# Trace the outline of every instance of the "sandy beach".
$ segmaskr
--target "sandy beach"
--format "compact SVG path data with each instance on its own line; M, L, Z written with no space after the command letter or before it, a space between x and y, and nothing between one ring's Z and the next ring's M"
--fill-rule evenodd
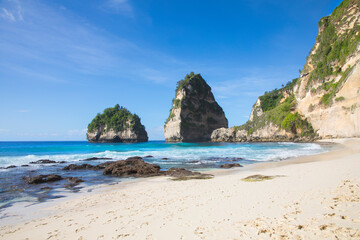
M67 200L48 205L38 205L39 210L34 212L30 218L18 216L16 223L7 224L8 218L1 219L0 239L155 239L360 239L360 139L350 139L337 141L342 145L331 152L273 163L264 163L248 166L234 170L216 171L214 179L181 181L173 181L165 177L150 178L135 182L118 184L106 187L100 191L77 196ZM255 174L271 176L270 180L256 181L246 181L242 179ZM40 212L48 212L45 216Z

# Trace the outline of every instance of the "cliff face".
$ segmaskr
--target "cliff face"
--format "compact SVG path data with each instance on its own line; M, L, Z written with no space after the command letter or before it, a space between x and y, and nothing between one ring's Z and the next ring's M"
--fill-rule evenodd
M164 126L165 140L169 142L190 142L209 141L212 131L218 128L224 127L228 127L228 122L222 109L215 100L210 87L201 76L200 74L191 73L186 76L184 80L179 81L176 89L176 93L170 114Z
M113 108L109 108L105 109L103 114L98 114L91 122L88 127L87 138L89 142L122 142L127 143L144 142L148 142L148 136L144 126L141 124L140 119L136 114L132 114L125 108L124 108L117 105Z
M302 77L294 89L294 93L297 101L297 110L307 117L321 138L360 137L360 47L359 43L360 39L360 2L354 0L350 1L343 1L334 11L331 15L320 20L319 25L319 33L315 45L307 59L306 63L301 74L307 76Z
M314 46L309 55L299 78L290 81L285 87L268 92L258 98L254 105L248 122L244 125L227 129L216 129L211 136L211 141L310 141L317 138L360 137L360 11L360 4L358 0L344 0L334 11L330 16L322 18L319 22L319 32Z

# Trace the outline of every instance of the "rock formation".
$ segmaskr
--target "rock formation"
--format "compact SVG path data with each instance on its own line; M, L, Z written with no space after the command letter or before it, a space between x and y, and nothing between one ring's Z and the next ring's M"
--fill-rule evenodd
M190 73L182 80L177 83L176 93L170 114L164 126L165 138L166 142L194 142L209 141L212 131L218 128L224 127L228 127L228 122L222 109L215 100L210 87L205 81L200 74Z
M254 105L248 122L241 126L234 127L229 129L225 128L216 129L211 136L211 141L309 141L318 138L360 137L360 11L360 2L355 0L345 0L335 9L331 15L323 18L319 22L319 32L314 46L309 55L299 78L289 81L285 87L268 92L258 98Z
M121 107L117 104L114 108L109 108L105 109L103 114L98 114L91 122L88 127L87 138L89 142L124 142L128 143L141 142L148 142L148 136L144 126L141 123L140 118L136 114L132 114L125 108Z

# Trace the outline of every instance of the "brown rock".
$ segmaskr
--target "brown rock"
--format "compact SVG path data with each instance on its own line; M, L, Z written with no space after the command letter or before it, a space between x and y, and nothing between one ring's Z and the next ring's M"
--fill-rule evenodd
M67 166L62 169L63 170L91 170L89 169L93 170L97 170L97 167L93 165L87 164L83 164L79 165L75 164L71 164Z
M103 170L103 174L106 175L111 175L121 177L144 177L157 176L161 174L160 171L160 166L144 162L141 157L132 157L125 160L122 160L114 162L110 164Z
M26 183L31 184L38 184L42 183L58 181L64 179L61 176L52 174L53 175L40 175L32 177L25 177L24 179Z
M243 166L237 163L232 163L230 164L224 164L219 167L222 168L228 168L239 167L243 167Z

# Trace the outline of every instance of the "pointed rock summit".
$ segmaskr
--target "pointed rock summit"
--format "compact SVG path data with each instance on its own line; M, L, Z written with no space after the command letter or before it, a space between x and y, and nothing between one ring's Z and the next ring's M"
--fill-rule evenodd
M135 114L133 114L125 108L121 107L117 104L114 108L109 108L105 109L103 113L96 116L88 126L87 138L89 142L122 142L127 143L144 142L148 142L148 136L144 126L142 125L139 117Z
M223 127L228 128L228 121L225 116L223 109L218 104L215 100L210 87L205 81L200 74L196 74L192 73L186 75L185 79L182 80L177 83L175 99L173 99L172 109L170 110L170 114L164 126L165 140L168 142L196 142L209 141L213 130Z

